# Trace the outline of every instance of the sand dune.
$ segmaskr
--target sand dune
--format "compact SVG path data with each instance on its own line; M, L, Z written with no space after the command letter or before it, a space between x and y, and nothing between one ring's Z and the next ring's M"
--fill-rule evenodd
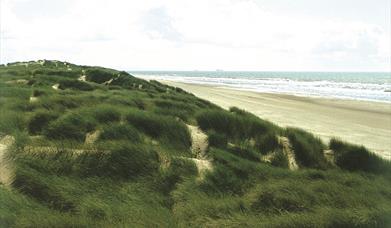
M387 103L348 100L302 97L280 94L259 93L246 91L242 91L226 88L190 84L168 81L161 82L184 89L192 93L201 98L206 99L225 108L236 106L249 111L264 119L269 120L283 126L290 126L299 127L312 132L319 136L324 140L327 141L334 136L355 144L363 145L385 158L391 159L391 104Z

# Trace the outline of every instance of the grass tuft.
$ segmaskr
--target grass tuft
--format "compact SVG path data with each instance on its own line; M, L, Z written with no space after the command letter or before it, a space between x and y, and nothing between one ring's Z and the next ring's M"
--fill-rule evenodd
M59 117L59 114L54 112L48 111L37 111L39 112L35 112L33 116L31 117L29 121L28 126L29 133L34 135L42 133L43 129L47 128L48 124Z
M329 166L324 156L323 151L325 147L319 138L316 137L312 134L303 130L295 128L286 128L286 134L289 139L294 151L296 159L300 164L302 166L314 168L325 169Z
M103 131L99 138L101 140L128 140L133 143L136 143L141 142L142 137L141 136L137 129L130 125L116 124L112 124L110 125L106 125L103 129Z
M43 133L47 138L54 139L71 139L79 141L84 141L86 133L92 131L96 125L96 122L92 119L73 112L65 114L54 121L50 122L48 126L44 128Z
M343 169L351 171L362 171L374 173L379 174L383 174L391 177L391 162L385 160L381 158L375 154L369 151L363 146L358 146L343 142L334 138L330 140L329 148L334 151L336 164Z
M185 124L178 121L171 117L161 116L152 113L136 110L132 110L126 115L126 119L128 123L134 126L141 131L148 135L152 137L160 140L168 146L173 147L179 150L189 150L191 143L190 133Z

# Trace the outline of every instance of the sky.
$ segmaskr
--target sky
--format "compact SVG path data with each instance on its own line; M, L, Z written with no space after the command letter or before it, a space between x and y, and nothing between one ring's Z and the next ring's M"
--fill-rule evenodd
M0 63L29 60L52 59L87 65L96 65L125 70L215 70L284 71L391 71L391 0L191 0L146 0L142 1L130 0L0 0Z

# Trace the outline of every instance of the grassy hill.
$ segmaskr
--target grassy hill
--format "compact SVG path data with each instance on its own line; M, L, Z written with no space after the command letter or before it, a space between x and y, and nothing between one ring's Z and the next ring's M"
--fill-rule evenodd
M180 89L164 85L156 81L147 81L136 78L127 73L100 67L81 66L57 61L31 61L0 66L0 192L0 227L202 227L206 226L219 227L391 227L391 164L362 147L345 143L335 138L327 145L310 133L294 128L282 128L235 107L225 110Z

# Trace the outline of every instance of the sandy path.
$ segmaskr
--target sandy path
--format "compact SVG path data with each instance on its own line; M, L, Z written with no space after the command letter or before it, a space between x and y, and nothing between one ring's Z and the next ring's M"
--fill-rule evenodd
M288 160L288 168L291 170L298 170L299 168L299 167L296 161L294 152L292 148L288 138L286 137L281 136L279 137L278 138L279 144L282 145L283 152L286 156Z
M86 134L85 140L85 144L94 144L98 139L102 132L100 130L96 130L92 132Z
M391 104L387 103L335 99L301 97L289 95L260 93L208 86L189 84L167 81L160 81L169 85L179 87L192 93L201 98L206 99L224 108L228 108L234 106L244 109L284 127L289 126L299 127L314 133L327 142L333 136L355 144L363 145L386 159L391 159Z
M188 129L189 129L192 141L192 145L191 149L193 154L198 158L205 158L205 153L207 149L208 145L208 141L207 136L199 127L190 125L187 125Z
M80 81L86 82L86 75L82 75L77 79Z
M200 179L202 179L207 171L211 171L213 168L212 163L206 156L206 151L208 147L207 135L198 127L197 126L187 125L188 128L190 132L192 141L192 148L191 146L192 153L197 157L195 158L191 158L191 159L195 164L198 170L199 175Z
M31 96L29 100L30 103L34 103L38 101L38 97Z
M13 144L14 140L12 136L4 136L0 141L0 183L6 185L4 186L9 187L12 183L14 176L11 165L10 161L7 158L7 154L6 154L9 147Z
M51 87L55 90L59 90L59 84L57 84L59 83L55 84Z

